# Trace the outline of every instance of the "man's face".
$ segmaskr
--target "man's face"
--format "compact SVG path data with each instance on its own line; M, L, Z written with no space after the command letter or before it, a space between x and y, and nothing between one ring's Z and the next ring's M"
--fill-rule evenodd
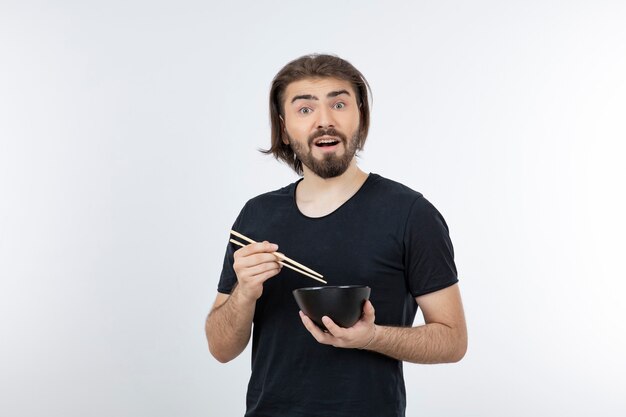
M355 93L350 82L334 78L306 78L289 84L285 90L284 113L284 127L286 134L282 141L289 145L303 165L321 178L332 178L344 173L354 158L359 141L359 133L360 115Z

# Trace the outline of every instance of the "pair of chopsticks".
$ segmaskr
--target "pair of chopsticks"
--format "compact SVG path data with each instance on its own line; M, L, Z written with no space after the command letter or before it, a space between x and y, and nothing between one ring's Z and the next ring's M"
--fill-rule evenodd
M323 276L317 272L297 262L278 252L272 253L280 260L278 263L295 271L325 284L327 284L327 281L323 280ZM257 242L231 229L230 233L235 236L249 243L257 243ZM239 246L244 247L248 245L231 238L230 242ZM289 262L293 265L286 263Z

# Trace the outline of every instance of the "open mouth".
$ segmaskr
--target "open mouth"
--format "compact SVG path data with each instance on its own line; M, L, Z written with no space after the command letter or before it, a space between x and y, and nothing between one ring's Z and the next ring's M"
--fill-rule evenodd
M337 145L340 141L340 140L331 137L331 138L325 137L327 138L321 138L315 141L315 146L322 147L329 147Z

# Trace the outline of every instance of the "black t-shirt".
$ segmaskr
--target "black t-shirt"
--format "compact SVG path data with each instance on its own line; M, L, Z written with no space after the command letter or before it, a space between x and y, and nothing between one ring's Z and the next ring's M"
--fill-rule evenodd
M296 183L251 199L244 207L233 225L233 229L255 240L276 243L284 254L324 275L329 285L368 285L371 289L370 299L376 311L377 325L411 326L418 308L414 297L445 288L458 282L452 247L446 223L440 213L419 193L403 185L372 173L357 193L334 212L320 218L310 218L300 213L295 202ZM252 337L252 372L248 387L246 417L287 417L396 417L405 415L406 400L402 362L377 353L355 349L345 349L319 344L302 325L292 291L297 288L319 286L318 282L284 267L278 275L265 282L262 296L257 300ZM218 292L230 294L237 280L233 267L233 252L239 248L229 243L218 287Z

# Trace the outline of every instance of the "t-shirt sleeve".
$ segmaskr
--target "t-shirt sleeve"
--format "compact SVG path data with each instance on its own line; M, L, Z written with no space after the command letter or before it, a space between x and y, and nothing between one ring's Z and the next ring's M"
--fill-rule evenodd
M233 267L234 259L234 252L239 248L229 242L228 241L224 258L223 266L217 289L219 293L230 294L234 288L237 281L236 274ZM241 225L244 220L247 205L243 207L243 208L236 219L231 229L237 231L241 230Z
M415 297L443 289L458 282L456 267L454 261L454 252L447 225L443 217L435 207L421 195L414 202L409 213L405 230L404 240L405 252L405 266L407 273L407 281L410 292Z

